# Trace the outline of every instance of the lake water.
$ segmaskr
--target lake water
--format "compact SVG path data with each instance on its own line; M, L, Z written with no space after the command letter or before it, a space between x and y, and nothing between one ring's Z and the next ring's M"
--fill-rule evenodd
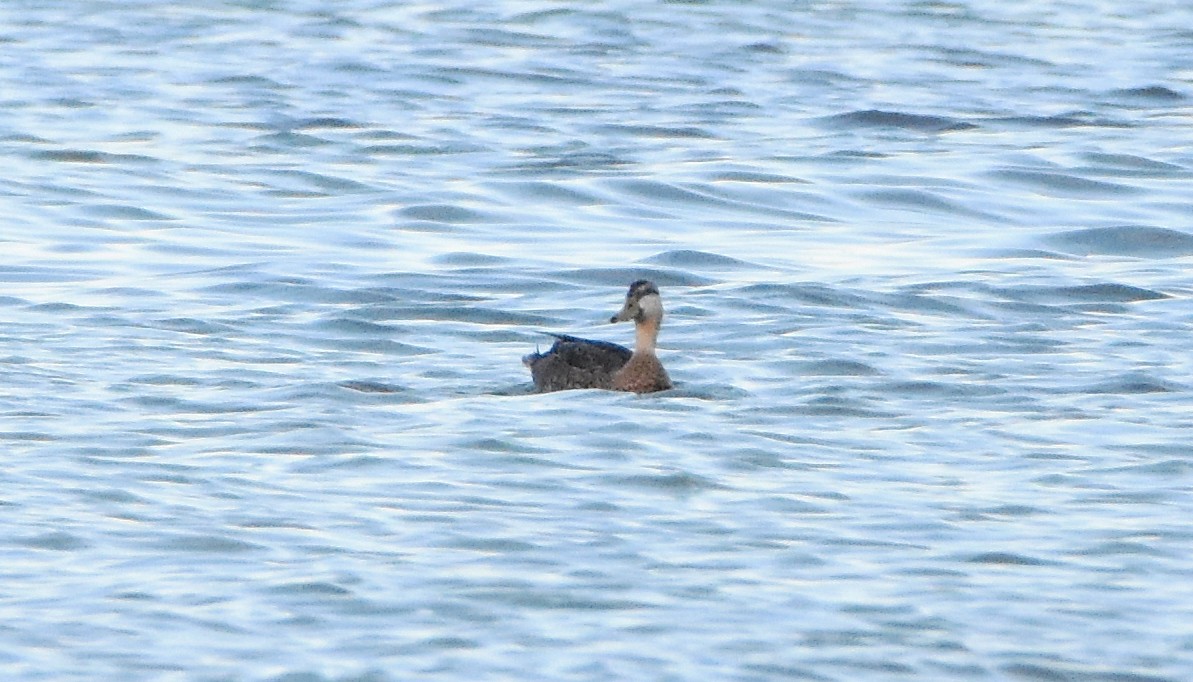
M10 680L887 680L1193 680L1193 192L1193 5L1175 2L567 2L403 3L379 0L191 3L27 0L0 7L0 209L0 446L0 671ZM592 391L534 395L520 358L559 331L629 344L633 330L606 322L635 278L654 279L668 307L659 352L678 388L648 397Z

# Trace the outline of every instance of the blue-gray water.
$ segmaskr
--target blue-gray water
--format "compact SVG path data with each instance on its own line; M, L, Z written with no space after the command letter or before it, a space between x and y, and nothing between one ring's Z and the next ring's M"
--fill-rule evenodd
M1185 2L493 2L90 2L10 2L0 9L0 254L0 515L0 673L21 680L1094 680L1128 682L1193 679L1193 226L1193 9ZM629 343L628 326L603 324L636 278L654 278L669 309L659 351L678 389L645 397L591 391L533 395L520 358L556 330Z

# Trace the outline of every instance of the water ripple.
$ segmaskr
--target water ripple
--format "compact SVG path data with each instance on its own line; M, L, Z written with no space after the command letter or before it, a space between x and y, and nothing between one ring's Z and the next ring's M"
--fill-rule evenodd
M1147 1L1101 13L1075 3L783 3L341 3L25 3L5 16L1 146L6 153L0 341L0 480L7 541L0 542L0 659L9 677L29 680L298 679L985 679L1193 680L1189 404L1193 383L1188 60L1193 6ZM520 358L559 331L633 345L634 326L607 322L636 278L658 283L668 311L656 349L678 388L646 397L592 390L536 395Z
M940 133L976 129L975 124L935 115L915 114L896 111L864 110L831 116L824 119L825 124L841 127L872 128L891 128L928 133Z
M1102 228L1092 228L1062 232L1049 237L1047 241L1050 245L1081 255L1098 254L1153 258L1174 258L1193 254L1193 235L1172 229L1149 226L1138 226L1128 225Z

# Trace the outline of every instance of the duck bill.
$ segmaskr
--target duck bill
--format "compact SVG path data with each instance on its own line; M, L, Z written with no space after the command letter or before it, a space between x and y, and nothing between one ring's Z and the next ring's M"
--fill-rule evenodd
M613 323L627 321L633 319L634 314L629 305L627 304L617 313L610 318L610 322Z

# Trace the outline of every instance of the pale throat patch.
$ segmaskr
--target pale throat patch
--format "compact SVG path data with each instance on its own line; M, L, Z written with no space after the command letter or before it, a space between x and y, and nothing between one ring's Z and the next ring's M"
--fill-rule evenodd
M660 296L656 294L650 294L640 299L638 304L644 318L660 319L663 315L663 309Z

